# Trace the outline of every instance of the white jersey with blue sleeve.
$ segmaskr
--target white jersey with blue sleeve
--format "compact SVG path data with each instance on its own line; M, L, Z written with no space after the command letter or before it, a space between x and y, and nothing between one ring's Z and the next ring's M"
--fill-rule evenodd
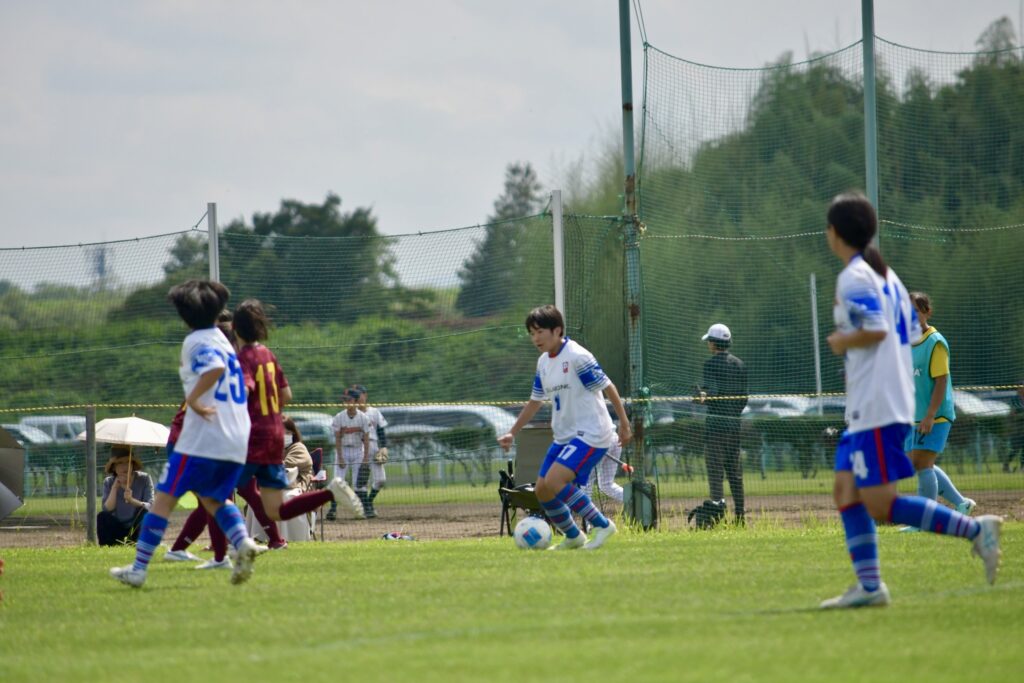
M246 460L250 426L244 375L233 347L221 331L213 327L192 331L182 344L180 373L186 399L204 373L217 368L224 368L224 372L216 384L198 399L199 403L214 407L217 411L207 419L187 407L181 433L173 449L179 453L244 464Z
M846 420L850 432L858 432L897 423L909 424L913 423L915 394L911 345L920 335L920 325L906 288L890 267L885 278L879 276L861 256L857 254L838 276L834 320L839 331L848 333L858 329L887 332L885 338L879 343L868 347L847 349L845 356L846 397Z
M531 399L539 401L550 399L552 404L552 428L555 443L566 444L577 437L595 448L608 448L616 439L614 426L606 406L603 391L611 382L593 356L588 350L566 337L556 355L542 354L538 360Z

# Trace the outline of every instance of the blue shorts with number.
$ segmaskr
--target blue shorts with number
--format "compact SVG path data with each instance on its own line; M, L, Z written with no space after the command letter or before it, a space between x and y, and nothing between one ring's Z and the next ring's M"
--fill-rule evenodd
M246 463L238 480L238 487L244 486L255 476L259 488L286 489L290 486L287 473L283 464L268 464Z
M944 451L952 425L952 422L937 422L933 424L931 432L927 434L923 434L915 428L910 433L905 444L905 449L908 453L914 450L922 450L929 451L939 454Z
M552 465L556 462L576 472L575 482L582 487L587 484L591 472L609 449L594 447L577 438L566 444L552 443L539 470L538 478L544 477Z
M852 471L857 488L875 486L915 476L914 467L903 449L911 426L906 424L891 424L883 427L852 433L844 430L836 449L835 472Z
M172 451L156 486L157 490L178 498L190 491L199 496L203 496L223 501L231 497L243 468L243 464L189 455Z

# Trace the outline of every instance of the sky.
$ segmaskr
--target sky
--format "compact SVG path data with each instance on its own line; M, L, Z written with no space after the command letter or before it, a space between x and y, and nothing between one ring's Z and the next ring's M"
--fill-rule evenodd
M371 206L383 234L404 234L484 223L502 189L506 165L516 161L532 162L547 189L564 186L568 167L592 158L618 134L621 117L618 12L616 0L362 0L148 0L3 0L0 4L0 247L48 246L145 237L187 229L199 222L209 202L217 202L219 223L276 210L284 198L319 204L330 191L342 196L342 210ZM759 67L791 50L797 59L857 42L861 29L860 0L640 0L649 42L665 52L697 62L726 67ZM944 51L971 51L984 27L1003 15L1018 24L1022 0L889 0L875 4L876 35L907 46ZM634 98L638 110L642 89L642 40L633 23Z

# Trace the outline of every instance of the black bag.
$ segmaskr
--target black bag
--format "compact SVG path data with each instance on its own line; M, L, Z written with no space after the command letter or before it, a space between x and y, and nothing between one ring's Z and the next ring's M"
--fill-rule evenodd
M714 527L726 516L727 508L724 501L717 502L709 499L704 501L698 506L690 511L687 516L687 523L692 524L698 529L709 529Z

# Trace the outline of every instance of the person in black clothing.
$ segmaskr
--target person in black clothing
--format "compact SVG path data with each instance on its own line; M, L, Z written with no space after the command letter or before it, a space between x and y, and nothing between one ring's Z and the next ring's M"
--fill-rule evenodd
M710 498L704 505L706 515L698 516L698 523L703 518L706 526L712 526L725 515L726 505L724 497L723 478L728 478L737 522L742 523L744 519L744 497L742 464L740 454L740 416L747 403L748 395L747 371L742 360L729 352L732 336L728 326L716 322L701 339L707 343L712 356L704 365L699 400L707 405L707 416L705 426L705 455Z

